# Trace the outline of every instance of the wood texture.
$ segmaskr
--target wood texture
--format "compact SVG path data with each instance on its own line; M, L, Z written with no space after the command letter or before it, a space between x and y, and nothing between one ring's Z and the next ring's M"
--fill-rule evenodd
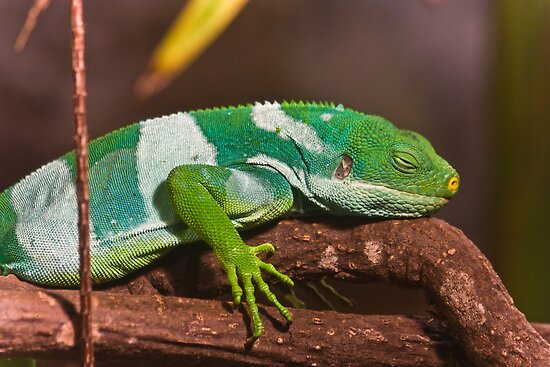
M99 356L111 358L177 356L177 362L199 360L206 365L225 363L276 366L280 365L419 366L443 366L453 359L479 366L550 366L550 346L517 309L486 258L459 230L438 219L387 221L363 224L348 217L324 222L286 220L249 236L248 243L255 244L269 240L277 246L277 252L269 261L294 278L330 276L359 282L379 280L426 289L443 321L403 317L346 315L326 311L292 310L296 321L287 331L273 309L266 306L264 315L265 335L248 351L243 346L249 323L246 314L235 312L220 302L161 296L155 290L168 294L180 294L184 288L205 288L218 290L225 287L220 267L209 251L193 251L179 260L130 280L128 284L113 286L94 296L94 307L97 317L93 328ZM71 316L74 312L74 298L69 291L46 291L32 292L17 290L19 282L12 279L13 287L3 286L0 324L11 333L0 341L0 349L14 354L58 356L74 350L74 340ZM44 344L29 340L29 333L44 339ZM550 335L549 326L539 326L546 338ZM124 286L135 294L121 293ZM463 352L470 362L464 361Z
M74 111L74 132L76 167L76 182L78 213L79 251L80 265L80 312L81 320L80 324L81 336L81 355L83 366L94 367L94 359L92 335L91 331L92 323L92 312L91 299L92 287L90 259L90 225L89 216L90 198L88 172L88 135L86 109L86 97L87 93L86 85L85 48L85 35L82 0L71 0L71 9L72 51L72 66L74 81L73 107Z

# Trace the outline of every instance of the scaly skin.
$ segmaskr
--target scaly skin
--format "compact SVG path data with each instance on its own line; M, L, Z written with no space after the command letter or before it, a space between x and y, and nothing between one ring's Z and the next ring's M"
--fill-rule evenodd
M211 246L226 271L235 302L239 303L244 295L252 316L254 337L261 336L262 328L254 295L255 284L290 322L292 318L288 310L279 303L262 278L262 270L289 285L293 284L291 279L256 257L259 252L274 252L271 243L250 247L244 243L238 232L288 214L296 215L325 211L333 214L375 217L418 217L432 213L448 202L458 189L458 173L437 154L427 140L418 134L398 129L381 117L371 116L330 104L292 103L269 103L181 113L141 122L116 131L90 143L91 236L92 276L95 282L105 282L122 277L149 264L176 246L202 240ZM74 153L70 153L43 167L0 194L0 269L3 274L13 273L26 281L63 287L75 286L79 283L78 266Z

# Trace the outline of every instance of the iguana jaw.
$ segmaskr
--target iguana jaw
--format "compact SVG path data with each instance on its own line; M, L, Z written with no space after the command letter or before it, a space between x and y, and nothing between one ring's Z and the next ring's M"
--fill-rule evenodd
M449 202L449 198L407 192L380 185L354 180L341 180L334 178L323 178L315 175L310 182L311 189L317 200L321 202L334 214L343 215L365 216L385 218L411 218L425 216L433 213Z
M413 193L406 191L390 188L386 186L358 181L349 181L347 186L355 191L362 194L366 201L370 202L372 206L377 207L383 203L383 206L387 206L383 213L379 213L378 216L389 217L418 217L428 215L438 210L449 202L449 198L438 196L423 194ZM381 211L381 208L376 208L377 211Z
M443 205L449 202L450 198L441 196L415 193L407 191L390 188L386 186L357 181L352 181L348 184L353 187L354 186L366 190L374 190L383 191L394 194L399 195L407 195L413 197L425 198L438 199L442 200Z

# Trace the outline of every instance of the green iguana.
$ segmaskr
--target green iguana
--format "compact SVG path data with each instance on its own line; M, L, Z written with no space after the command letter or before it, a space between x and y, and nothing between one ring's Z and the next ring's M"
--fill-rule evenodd
M176 246L202 240L210 245L225 269L235 303L240 303L243 292L252 317L254 338L260 336L263 329L254 295L255 285L290 323L292 319L290 312L276 298L262 278L262 270L287 285L293 285L292 280L255 256L261 252L274 252L274 247L268 243L253 247L246 245L238 232L286 215L298 215L321 211L341 216L394 217L420 217L434 212L447 203L457 191L459 182L458 174L447 162L437 155L428 141L417 133L398 129L385 119L330 104L318 103L269 103L193 111L142 121L108 134L89 143L89 167L92 274L94 282L102 283L123 277L163 256ZM40 168L0 194L0 272L5 275L12 273L25 281L63 287L79 285L79 266L74 151Z

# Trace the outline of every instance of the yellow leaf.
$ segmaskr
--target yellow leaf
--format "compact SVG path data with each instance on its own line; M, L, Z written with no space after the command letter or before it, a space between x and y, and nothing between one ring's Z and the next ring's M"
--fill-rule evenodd
M136 94L145 97L157 92L168 84L174 76L180 73L192 63L223 31L236 16L248 0L191 0L182 10L164 37L151 57L149 71L140 77L136 85Z

